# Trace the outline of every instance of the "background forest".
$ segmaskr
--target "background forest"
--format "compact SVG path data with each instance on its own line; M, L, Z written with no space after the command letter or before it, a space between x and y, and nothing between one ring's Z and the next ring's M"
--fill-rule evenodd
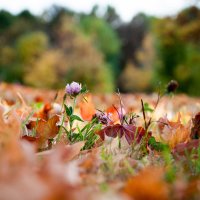
M111 92L116 91L118 87L121 92L151 92L157 87L158 83L164 84L172 79L176 79L180 84L179 92L183 92L191 95L200 96L200 81L199 77L200 67L200 9L194 6L183 10L175 16L171 17L159 18L145 15L141 13L133 17L130 22L123 22L114 8L110 6L103 12L99 12L99 7L95 5L89 14L79 13L62 7L54 6L47 10L40 16L35 16L27 10L25 10L18 14L14 15L4 10L0 10L0 81L13 82L43 88L51 88L56 89L65 86L66 82L75 81L86 83L91 92Z

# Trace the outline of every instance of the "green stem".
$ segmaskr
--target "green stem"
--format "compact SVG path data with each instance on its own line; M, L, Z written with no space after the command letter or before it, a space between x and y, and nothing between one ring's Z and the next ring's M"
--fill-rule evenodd
M66 96L63 97L63 98L61 110L61 113L63 112L64 113L62 118L61 125L58 132L57 142L61 140L60 139L62 134L62 129L64 122L66 118L66 116L65 111L62 111L64 108L64 103L66 99Z
M73 121L71 121L71 118L69 122L70 127L69 134L69 138L68 136L70 143L72 139L72 131L73 125ZM72 108L72 116L74 113L74 111L76 103L76 96L73 101Z

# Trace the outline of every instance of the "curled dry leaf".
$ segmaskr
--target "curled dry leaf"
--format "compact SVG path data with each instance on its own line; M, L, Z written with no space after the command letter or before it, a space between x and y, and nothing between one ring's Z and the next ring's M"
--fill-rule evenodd
M189 121L187 125L183 125L181 122L181 116L179 113L177 121L170 121L166 118L168 117L162 118L161 118L157 121L159 122L158 125L160 133L161 142L165 142L173 149L177 144L181 143L185 143L189 141L190 139L190 123Z
M34 136L23 136L22 138L28 141L33 142L38 142L36 143L40 146L38 147L42 147L46 141L47 142L50 139L52 139L58 134L59 128L57 125L57 124L59 121L59 116L56 115L46 121L42 119L41 119L38 121L31 121L27 126L27 128L31 130L35 129L36 135Z
M42 120L41 121L40 119L36 125L36 136L40 138L49 139L53 139L57 134L59 130L59 126L58 128L57 124L59 121L59 117L56 115L46 121Z

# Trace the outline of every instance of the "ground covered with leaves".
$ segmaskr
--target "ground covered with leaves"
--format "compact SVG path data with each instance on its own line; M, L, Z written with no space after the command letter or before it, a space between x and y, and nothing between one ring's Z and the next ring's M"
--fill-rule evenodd
M66 199L74 200L87 199L120 199L124 200L135 199L178 199L199 199L200 193L200 99L188 97L184 95L173 95L168 93L174 90L174 84L168 85L167 96L161 93L148 95L142 94L131 94L123 95L118 93L114 94L100 95L87 93L86 88L76 85L68 85L64 91L52 91L40 90L2 83L0 87L1 100L0 105L0 199L39 199L43 200Z

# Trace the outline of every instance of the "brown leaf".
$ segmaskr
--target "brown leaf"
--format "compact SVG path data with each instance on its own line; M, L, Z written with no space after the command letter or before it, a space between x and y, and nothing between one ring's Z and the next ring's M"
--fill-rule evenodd
M45 148L47 148L46 147L48 143L49 139L52 139L58 134L59 130L59 126L58 128L57 123L59 121L59 117L56 115L54 115L54 116L46 121L42 119L41 119L38 121L32 121L27 124L26 127L31 130L35 129L36 135L34 136L23 136L22 139L24 139L30 142L33 142L37 144L38 148L38 149Z
M31 130L35 128L36 132L36 137L38 138L49 139L53 139L57 134L59 130L59 127L56 125L59 120L59 116L56 115L46 121L42 119L41 119L38 121L30 121L26 126L27 128Z
M59 153L62 159L62 160L66 162L71 160L80 153L80 151L83 147L85 143L86 142L78 142L72 145L68 145L64 146L63 145L57 146L57 148L41 152L37 153L38 156L50 156L54 154L55 155L58 153L56 152L61 152Z
M181 143L185 143L189 141L190 139L190 122L187 123L189 124L183 125L181 122L181 116L179 113L177 121L169 121L167 118L167 117L159 119L158 127L159 127L160 132L161 142L165 142L173 149L177 144Z
M46 121L42 120L38 121L38 124L36 126L36 136L40 137L41 138L50 139L54 138L57 134L59 130L59 127L55 124L59 121L59 117L56 115L54 116L48 120Z

